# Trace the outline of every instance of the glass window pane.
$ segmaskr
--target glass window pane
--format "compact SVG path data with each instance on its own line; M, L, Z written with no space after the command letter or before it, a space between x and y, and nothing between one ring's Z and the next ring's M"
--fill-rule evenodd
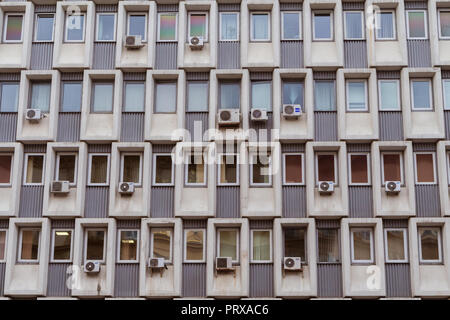
M284 257L301 257L301 261L303 264L306 260L305 248L306 242L306 233L305 229L297 228L286 228L284 231Z
M285 155L285 183L301 183L303 182L302 171L302 155L298 154L292 155Z
M7 231L4 230L0 231L0 260L4 260L5 259L6 245L6 232Z
M203 156L202 154L198 154L196 155L192 155L188 157L188 162L187 183L190 184L201 184L205 183L205 167Z
M123 167L122 182L132 182L138 184L140 183L140 163L141 159L140 155L124 155L123 158Z
M128 29L128 35L135 36L141 35L141 40L145 41L146 39L146 15L140 14L142 15L129 15L129 19L128 24L129 22Z
M254 108L259 108L264 109L270 111L272 108L271 87L271 83L269 82L252 82L252 93L251 91L252 99L252 103L251 107Z
M23 260L38 260L40 234L40 230L29 229L25 229L23 230L22 231L22 243L20 259Z
M270 231L266 230L262 230L258 231L252 231L253 242L253 246L252 251L253 251L252 258L253 261L266 261L271 260L271 242Z
M105 231L103 230L87 230L87 234L86 255L86 260L103 260L104 258Z
M444 104L444 109L449 110L450 108L450 80L444 80L443 82L443 86Z
M440 24L440 33L441 37L450 37L450 11L441 11L439 12Z
M94 95L93 108L93 112L112 112L113 106L113 83L94 83Z
M53 260L70 260L71 257L72 231L68 230L56 230L54 236L53 256Z
M0 153L0 184L10 184L11 182L11 174L12 156L10 155L1 155Z
M348 110L352 111L353 109L354 111L361 110L367 110L366 99L366 87L365 89L366 83L363 81L350 81L348 82L347 83L347 91L348 95L347 97L348 101L347 102L348 107L347 105Z
M102 184L107 183L108 165L108 156L104 155L93 155L91 158L91 166L90 171L91 169L90 182L92 184Z
M398 154L383 154L383 163L384 177L384 181L401 181L401 170L400 155Z
M404 230L388 230L386 231L387 249L387 255L388 255L387 259L391 261L400 260L402 261L406 260L405 253Z
M125 84L125 98L123 110L125 112L144 112L145 96L145 83L132 83L130 82Z
M204 230L187 230L186 233L186 260L191 261L204 261L204 256L203 254L204 250Z
M174 13L161 13L159 17L160 21L159 22L159 40L162 41L172 41L176 40L177 15Z
M368 166L367 155L362 155L352 154L351 156L350 154L351 168L351 183L368 183Z
M63 98L61 110L63 112L81 112L82 88L82 83L75 83L69 82L67 83L63 83Z
M426 80L420 81L422 80L415 80L411 82L412 86L413 102L413 108L416 109L431 109L432 107L430 103L430 82Z
M188 92L187 111L195 112L208 111L208 100L209 96L208 91L208 82L192 82L192 81L188 83L187 88Z
M394 28L393 13L391 12L379 12L377 13L376 14L376 25L377 39L390 39L394 38Z
M232 184L237 183L237 156L235 155L221 155L220 170L220 183L223 184Z
M53 33L54 15L52 14L38 14L36 20L36 33L35 37L36 41L52 41L53 39Z
M429 153L431 154L416 154L416 164L417 182L420 183L433 183L435 182L434 173L434 167L433 154Z
M123 230L121 231L120 232L120 260L127 261L133 261L137 260L138 238L138 231L134 230Z
M332 263L335 262L339 262L340 258L339 252L339 248L338 229L317 229L318 237L318 250L319 262L328 262Z
M269 38L269 15L264 13L260 14L252 14L252 40L268 40Z
M345 37L348 39L360 39L364 38L362 24L362 12L345 12Z
M409 11L407 14L408 20L409 38L424 38L426 37L425 28L425 12L423 11L419 12L417 11Z
M66 36L66 41L83 41L84 39L84 20L85 16L83 15L70 15L72 16L67 16L66 27L67 31Z
M240 84L238 83L221 83L220 86L220 108L223 109L239 109L240 107Z
M251 162L252 168L252 178L251 182L254 184L269 184L270 182L270 155L261 153L262 154L252 155L252 164Z
M206 25L207 15L205 14L191 14L190 17L190 36L198 36L202 37L206 40L206 31L207 27Z
M335 94L334 81L316 81L314 91L315 89L315 110L320 111L331 111L335 110Z
M353 242L353 261L365 261L372 260L371 253L371 230L352 230Z
M7 15L7 17L5 40L8 41L21 41L22 39L22 32L23 16L21 15L13 15L9 14L11 15Z
M114 39L115 27L115 15L113 14L99 14L98 17L97 41L113 41Z
M17 83L5 83L1 84L1 95L0 108L0 112L17 112L18 108L19 90L19 84Z
M176 83L156 83L156 95L155 112L158 113L158 112L163 113L176 112L176 103L177 99L176 95L177 87Z
M236 13L221 13L220 17L221 21L221 31L220 36L221 34L220 40L238 40L238 14Z
M167 261L171 261L171 241L172 231L168 229L156 229L152 231L152 249L153 247L152 257L157 258L163 258Z
M439 244L440 240L439 235L439 228L420 228L419 231L420 236L421 254L421 260L436 260L436 261L440 260L439 255L440 255L439 250Z
M314 39L330 39L332 38L331 31L331 16L329 13L319 14L315 13L314 16Z
M283 82L283 104L296 104L303 105L303 83L299 82Z
M238 260L237 253L237 239L238 233L237 235L238 230L220 230L219 233L219 248L218 257L231 257L233 261L234 261Z
M32 89L31 87L32 92L31 103L30 109L39 109L43 112L49 112L50 104L50 97L51 87L50 83L32 83Z
M380 107L379 105L380 110L400 110L399 99L398 100L399 94L399 89L398 82L394 80L384 80L379 82L380 98Z
M331 181L335 182L335 155L329 155L319 154L318 156L317 154L318 177L318 181Z
M170 155L158 155L157 157L156 155L155 174L155 183L158 184L168 184L173 183L172 178L172 156Z
M61 181L68 181L72 184L75 180L76 157L75 155L60 155L59 158L59 167L58 180Z
M284 12L283 15L283 39L290 40L295 40L300 39L300 14L297 12Z
M42 183L43 170L43 166L44 156L42 155L31 155L33 156L28 156L27 165L26 179L26 183Z

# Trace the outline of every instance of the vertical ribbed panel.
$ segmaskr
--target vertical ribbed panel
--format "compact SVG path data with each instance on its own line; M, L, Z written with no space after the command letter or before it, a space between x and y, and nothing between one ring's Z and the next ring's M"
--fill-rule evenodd
M231 12L235 11L239 12L240 10L240 4L238 3L219 3L218 6L218 11L221 12Z
M126 81L145 81L146 79L146 73L144 72L124 72L123 75L123 80Z
M450 79L450 70L441 70L441 75L442 79Z
M217 69L239 69L241 64L240 61L240 41L219 41L217 51L218 49L218 54Z
M47 147L47 145L45 144L25 144L24 147L24 153L46 153Z
M425 0L423 1L404 1L405 10L406 9L427 9L427 1Z
M250 130L254 129L254 132L250 131L250 134L256 134L252 141L271 141L271 137L272 135L271 131L273 128L273 113L271 112L267 112L268 121L251 121L250 119L249 128ZM249 115L249 120L250 118L250 113Z
M61 81L83 81L83 73L81 72L65 72L61 73Z
M0 219L0 228L2 228L7 229L9 226L9 221L6 217L6 219L1 218L3 219Z
M273 220L269 219L265 219L267 220L249 220L249 228L252 229L272 229L273 227Z
M58 121L57 142L76 142L80 140L80 134L81 112L60 112L58 117Z
M318 288L318 297L342 297L343 293L342 284L342 267L340 263L329 263L325 264L317 264Z
M185 77L186 80L189 81L208 81L209 79L209 72L186 72Z
M1 74L0 72L0 81L20 81L20 73L16 73L6 72L7 73L2 72Z
M439 185L415 185L416 212L417 217L441 217L441 211L439 191Z
M206 297L206 263L183 263L182 280L182 297Z
M330 71L316 71L314 72L313 73L313 79L316 80L336 80L336 72Z
M192 220L183 220L183 228L186 229L197 229L206 228L207 226L207 220L205 219L194 219Z
M139 296L139 263L116 263L115 275L114 292L114 297L135 297Z
M255 81L271 81L273 77L273 73L271 72L250 72L250 80Z
M371 186L348 186L349 202L349 218L373 218L373 194Z
M12 113L0 113L0 142L15 142L16 138L17 126L17 120L18 114L14 112Z
M157 7L157 12L177 12L178 10L178 4L158 4Z
M240 186L217 186L216 203L216 218L240 218Z
M116 225L117 229L123 228L124 229L131 229L140 228L141 224L141 220L124 220L120 219L116 221Z
M305 186L283 186L282 190L283 204L282 214L284 218L305 218L307 210L306 207L306 190Z
M282 153L299 152L304 152L305 150L305 144L287 143L281 145L281 149Z
M178 50L176 42L156 42L156 50L155 69L177 69L177 52Z
M416 152L435 152L436 150L436 144L434 143L413 143L413 151Z
M367 68L368 65L367 60L367 48L365 40L344 40L344 64L345 68Z
M123 112L121 122L121 135L120 140L123 142L140 142L144 141L144 124L145 112Z
M111 144L89 144L88 147L88 152L91 153L110 153L111 151Z
M408 67L431 67L431 58L430 43L428 39L419 39L417 40L407 40L408 56Z
M117 12L118 10L118 6L115 4L96 4L95 8L96 10L96 12Z
M280 50L281 68L303 68L304 65L303 60L303 41L298 41L282 40L280 44Z
M31 50L31 54L30 69L35 70L51 70L53 62L53 50L54 44L51 42L43 42L41 43L32 43Z
M0 296L3 296L4 294L4 287L5 279L6 263L0 263Z
M377 79L400 79L400 71L377 71Z
M348 143L347 146L347 152L370 152L371 150L371 145L367 143L366 144L362 143L361 144L357 143Z
M71 291L67 286L66 282L70 274L67 274L67 269L73 265L70 263L49 263L48 267L47 280L47 297L66 297L71 295Z
M404 219L383 219L383 227L386 228L408 228L408 219L406 218Z
M353 2L343 2L342 5L342 9L345 10L364 10L364 2L355 2L351 1Z
M55 13L56 11L56 5L35 5L34 8L34 12L37 13Z
M151 190L151 205L150 214L152 218L169 218L174 217L174 186L163 186L159 187L153 186Z
M379 132L381 141L396 141L403 140L403 122L402 115L401 111L379 111L379 127L380 125Z
M115 54L116 42L94 42L93 58L93 62L92 69L115 69Z
M173 144L152 144L152 152L155 153L169 153L173 152L175 147L177 147Z
M37 218L42 217L43 202L43 198L44 186L32 186L26 185L21 187L20 201L19 210L19 217L28 218Z
M280 11L301 11L302 9L303 4L301 3L281 3L279 4L280 8Z
M256 264L252 263L250 266L249 275L250 277L249 294L250 297L274 297L273 270L273 263L260 264Z
M411 288L410 269L410 265L407 263L385 263L386 283L386 297L411 297Z
M73 229L75 226L75 220L71 219L53 220L52 218L51 223L51 227L52 229L59 228L64 228Z
M319 228L326 228L324 229L331 228L340 228L340 220L338 219L332 219L326 220L320 219L316 219L316 227Z
M204 140L204 134L207 129L208 131L209 125L209 113L207 112L186 112L185 115L185 129L189 132L191 136L191 140L194 141L194 138L199 138L196 140L200 140L200 139ZM201 132L198 128L197 131L199 132L195 132L195 125L200 126L201 124ZM198 137L194 136L194 132L198 135L200 132L201 136L202 137Z
M337 141L337 111L314 111L314 117L315 141Z
M444 110L444 114L445 130L445 138L446 140L450 140L450 111L446 110L445 112Z
M85 203L85 209L84 218L108 218L109 196L109 186L86 186Z

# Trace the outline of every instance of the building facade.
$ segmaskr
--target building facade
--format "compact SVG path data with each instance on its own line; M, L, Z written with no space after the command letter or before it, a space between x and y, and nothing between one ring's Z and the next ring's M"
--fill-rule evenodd
M0 298L301 298L450 298L450 0L430 1L245 0L69 1L0 1Z

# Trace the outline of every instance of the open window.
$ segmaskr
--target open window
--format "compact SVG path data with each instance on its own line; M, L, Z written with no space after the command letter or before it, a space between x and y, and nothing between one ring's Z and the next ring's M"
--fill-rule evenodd
M284 239L284 257L301 257L301 262L303 265L306 261L307 256L306 255L306 235L307 233L305 228L297 227L287 227L283 229Z
M151 228L151 235L150 258L164 258L166 263L172 263L173 245L173 228Z
M117 263L129 263L138 262L139 244L139 230L118 230L118 239L119 243L118 248Z
M122 152L121 155L121 163L120 182L130 182L135 184L135 186L142 186L142 153L134 153Z
M39 261L40 245L40 228L21 228L19 231L19 247L18 263L36 263Z
M177 41L177 21L178 15L174 12L169 12L165 13L158 13L158 36L157 41L162 42L172 42Z
M219 154L218 163L218 185L239 185L239 171L238 154L231 153L229 154Z
M349 168L348 173L349 171L349 185L370 185L371 181L370 176L370 158L368 153L349 153L348 158Z
M230 257L232 261L236 263L240 261L239 238L239 229L233 228L221 228L217 230L217 257Z
M268 229L258 229L256 230L251 230L251 247L252 253L251 258L251 262L258 263L268 263L272 262L272 230Z
M153 185L158 186L170 186L174 185L174 166L172 158L172 154L168 153L160 154L154 154L153 165Z
M77 153L61 152L57 154L56 158L55 179L57 181L69 181L69 184L72 186L76 185L77 171Z
M415 172L416 184L436 184L437 182L436 176L435 159L435 153L431 152L415 152L414 155L415 168Z
M25 154L24 174L24 178L23 185L43 185L44 171L45 154L33 154Z
M403 152L382 152L382 162L381 166L382 172L382 176L383 180L382 181L383 185L388 181L399 181L404 184Z
M387 228L384 230L385 244L385 257L386 263L404 263L408 262L408 257L407 234L407 228Z
M106 236L106 229L89 228L85 229L84 258L85 262L89 260L104 263L106 258L106 243L107 245Z
M186 229L184 232L184 263L200 263L205 262L206 254L205 255L206 249L206 229Z
M272 185L272 156L269 150L265 150L263 151L259 150L254 152L250 152L250 186L268 186Z
M86 25L85 27L86 13L72 13L66 12L65 38L65 42L78 42L80 43L85 41L85 31Z
M441 227L418 227L419 239L419 260L421 264L438 264L443 262L442 254L442 250Z
M283 153L283 185L304 185L304 153Z
M338 183L337 176L337 154L332 152L318 152L315 157L316 163L315 167L316 169L316 185L318 185L320 181L330 181L336 184Z
M186 155L185 166L185 185L190 186L205 186L207 183L207 166L205 162L204 155L201 151L201 153L197 152L193 152Z
M109 184L110 154L98 153L93 153L89 154L89 158L88 181L88 185L93 186L105 186Z
M250 41L260 42L263 41L270 41L271 37L270 35L271 29L270 14L267 12L251 12L250 31Z
M351 228L350 232L351 234L351 261L356 264L360 263L365 264L370 264L374 262L374 250L373 229L369 228Z
M0 187L3 186L10 186L12 182L12 174L13 156L12 154L2 153L0 153Z
M336 263L340 262L339 235L339 229L324 229L320 228L322 229L317 229L318 253L318 263Z
M54 14L52 13L37 13L35 19L35 24L34 41L37 42L51 42L53 41L54 33Z
M52 243L51 258L51 262L56 263L72 262L73 233L73 229L54 229L52 233Z
M4 15L4 25L3 38L3 42L8 43L19 43L23 41L23 26L24 14L22 13L11 12Z

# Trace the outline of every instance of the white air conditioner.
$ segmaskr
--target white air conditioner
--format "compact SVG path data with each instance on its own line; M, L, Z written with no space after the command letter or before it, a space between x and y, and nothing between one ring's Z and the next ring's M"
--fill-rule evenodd
M199 36L191 36L189 39L189 45L192 50L200 50L203 48L204 42L203 37Z
M143 47L142 38L140 35L130 35L125 37L125 47L128 48L133 49L137 49Z
M391 194L398 194L401 190L401 182L399 181L386 181L385 185L385 189L386 193Z
M89 273L96 273L100 272L100 262L98 261L89 261L89 260L85 262L84 267L84 272Z
M40 109L27 109L26 112L25 116L26 120L35 121L41 120L43 118L43 114Z
M331 194L333 191L334 193L334 182L332 181L319 181L318 185L318 189L319 193L326 194Z
M299 257L284 257L284 265L283 263L284 270L297 271L301 270L301 258Z
M220 109L218 113L218 124L221 125L239 125L240 123L240 114L239 109Z
M149 268L156 269L160 269L165 267L165 259L163 258L149 258L148 265Z
M51 184L51 192L54 193L68 193L69 191L69 181L53 181Z
M130 194L134 193L134 183L130 182L120 182L119 185L119 193L124 194Z
M287 119L296 119L300 116L302 115L303 111L301 105L297 104L284 104L283 107L282 112L283 116Z
M232 262L232 258L230 257L216 257L216 270L231 270L233 269Z
M267 111L262 109L256 108L252 108L250 114L252 122L253 121L266 121L268 120Z

